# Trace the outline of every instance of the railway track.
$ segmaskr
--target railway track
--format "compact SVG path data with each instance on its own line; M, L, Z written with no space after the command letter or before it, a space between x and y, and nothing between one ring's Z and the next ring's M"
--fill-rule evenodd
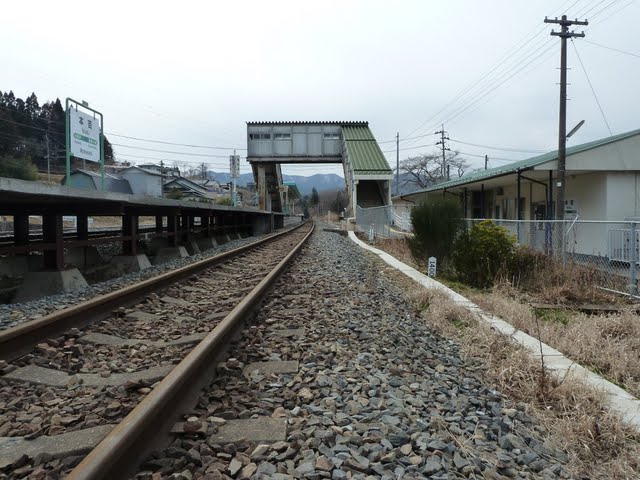
M190 403L201 387L214 377L216 361L314 230L309 222L288 232L222 254L99 297L0 333L0 369L4 375L0 379L0 478L19 478L26 473L45 476L66 474L99 439L104 438L73 472L72 478L123 478L155 443L149 439L161 440L180 414L191 407ZM51 451L61 459L51 458Z

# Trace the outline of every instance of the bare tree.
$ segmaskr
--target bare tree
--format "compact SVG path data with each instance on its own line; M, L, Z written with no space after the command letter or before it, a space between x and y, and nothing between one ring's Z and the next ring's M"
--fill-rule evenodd
M443 181L446 179L446 172L443 172L443 166L442 155L435 154L426 154L410 157L400 163L400 168L401 174L405 177L402 183L402 187L408 185L422 189ZM458 178L463 176L470 166L466 159L459 157L459 152L449 152L446 156L446 165L449 166L451 177Z

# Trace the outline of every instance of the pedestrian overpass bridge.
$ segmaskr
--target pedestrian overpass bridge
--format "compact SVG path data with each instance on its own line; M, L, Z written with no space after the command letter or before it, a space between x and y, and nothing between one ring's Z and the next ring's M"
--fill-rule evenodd
M247 122L247 159L252 167L261 209L279 212L283 212L283 186L281 170L281 164L311 164L342 163L345 180L350 202L347 210L348 216L355 216L356 206L364 208L391 205L391 189L392 171L370 129L367 122Z

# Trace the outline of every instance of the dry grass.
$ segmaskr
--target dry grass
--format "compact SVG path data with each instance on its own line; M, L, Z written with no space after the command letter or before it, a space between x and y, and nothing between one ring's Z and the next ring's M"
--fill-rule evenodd
M603 395L591 387L572 378L560 380L550 375L520 347L509 338L495 331L485 324L479 323L472 313L454 303L443 292L412 287L410 297L415 306L423 312L422 316L427 323L442 334L461 343L463 353L467 359L476 359L486 366L485 376L512 401L523 404L529 414L538 418L545 431L545 443L558 446L568 454L567 468L575 477L628 479L640 477L640 436L622 423L618 417L607 411ZM621 328L612 328L614 332L628 333L628 325L624 322Z
M539 339L560 351L573 360L604 376L636 396L640 396L640 318L630 310L618 314L600 315L590 315L562 310L536 310L519 302L505 293L503 289L496 289L490 293L470 294L472 300L484 309L497 315L515 327Z
M516 255L518 261L516 269L518 273L502 279L501 283L513 286L530 297L536 302L558 304L617 303L623 302L622 298L596 287L600 285L606 285L619 290L625 290L625 280L608 274L592 266L588 266L570 262L564 265L557 259L540 252L525 248Z
M407 242L404 238L395 238L387 239L377 238L374 246L382 250L414 268L419 269L420 267L415 261L412 255Z

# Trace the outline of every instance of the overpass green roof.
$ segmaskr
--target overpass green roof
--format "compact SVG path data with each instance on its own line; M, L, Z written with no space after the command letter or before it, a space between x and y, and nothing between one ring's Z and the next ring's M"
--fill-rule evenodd
M392 170L367 124L355 125L342 124L342 131L345 142L347 153L352 165L355 174L364 175L392 175Z

